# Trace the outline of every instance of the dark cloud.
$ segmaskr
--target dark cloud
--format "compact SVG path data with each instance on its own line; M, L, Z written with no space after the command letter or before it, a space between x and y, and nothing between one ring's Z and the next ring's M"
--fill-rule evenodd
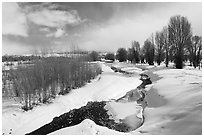
M128 2L55 2L53 3L49 2L45 3L41 2L30 2L24 3L20 2L22 3L17 3L24 9L29 10L29 12L41 10L40 9L46 8L58 11L68 11L73 10L77 11L78 14L80 18L86 20L85 23L78 24L77 26L70 26L68 23L65 27L66 30L71 34L75 33L75 32L79 33L80 32L85 31L88 29L93 29L93 28L98 26L102 27L107 25L110 21L120 22L120 21L125 19L126 18L134 18L135 16L139 16L138 17L142 14L148 14L152 11L156 10L159 8L169 6L172 4L170 3L156 3Z
M65 11L76 10L81 18L84 19L86 19L92 22L99 23L99 22L101 23L107 21L111 18L114 13L115 10L114 3L93 2L59 2L49 3L31 2L23 3L25 2L21 2L19 3L18 3L21 8L28 10L31 12L39 10L44 8L53 9L51 10Z
M29 29L28 31L29 37L25 37L16 35L3 35L2 38L4 40L8 40L19 43L23 43L23 44L28 46L29 48L29 46L40 47L45 47L52 46L53 40L53 39L48 38L40 31L38 26L30 22L29 25Z
M202 3L186 3L182 2L180 3L176 2L172 3L168 2L163 3L159 2L92 2L60 2L56 3L46 2L31 2L25 3L25 2L18 3L22 13L27 19L26 33L27 37L12 35L3 35L3 41L9 41L16 42L18 46L22 45L26 45L29 47L48 47L61 46L61 49L66 48L73 43L78 43L81 48L89 50L116 51L118 47L129 47L131 40L138 40L142 46L145 39L149 37L153 33L162 29L163 26L167 25L171 16L177 15L186 16L192 24L193 34L202 35L202 18ZM71 23L66 19L70 19L73 23ZM7 46L9 46L8 42Z
M62 10L66 10L72 8L70 9L77 10L79 15L81 18L90 20L94 22L103 22L109 20L112 16L114 12L114 8L113 8L111 3L88 2L71 2L65 3L59 2L61 3L53 3L53 4L57 5L58 9Z

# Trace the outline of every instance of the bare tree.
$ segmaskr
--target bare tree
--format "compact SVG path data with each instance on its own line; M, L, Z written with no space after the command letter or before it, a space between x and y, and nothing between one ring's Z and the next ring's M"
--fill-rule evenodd
M133 57L134 59L133 54L133 49L132 48L128 48L127 53L127 58L130 62L131 60L131 64L133 61Z
M141 48L140 53L140 59L141 63L145 63L145 52L144 48Z
M155 40L154 35L153 33L152 33L149 39L151 43L151 55L153 60L153 64L152 65L154 64L155 56L155 43L154 38Z
M165 25L165 28L164 26L162 30L163 38L164 47L165 57L165 62L167 68L168 66L169 62L169 58L170 54L169 56L170 48L171 48L169 44L169 39L168 38L169 32L168 34L168 29Z
M147 39L144 43L143 49L142 49L144 52L144 56L146 60L149 65L154 65L154 43L153 45L151 41Z
M192 34L191 29L191 25L188 21L186 17L178 16L173 16L175 17L171 17L168 25L169 37L169 43L172 47L174 51L172 52L176 53L174 55L174 60L176 67L176 68L181 69L183 68L184 49L184 47L188 44L191 39Z
M133 60L135 63L139 63L140 59L140 46L139 42L133 41L132 42L132 48L133 56Z
M161 32L156 32L155 39L155 50L156 54L155 52L157 64L160 65L161 61L163 61L164 57L164 43L165 39L164 38L164 34Z
M188 50L189 54L189 59L192 64L193 62L193 65L195 68L200 64L201 58L202 42L202 37L197 36L193 36L192 39L192 41L188 44L186 49Z

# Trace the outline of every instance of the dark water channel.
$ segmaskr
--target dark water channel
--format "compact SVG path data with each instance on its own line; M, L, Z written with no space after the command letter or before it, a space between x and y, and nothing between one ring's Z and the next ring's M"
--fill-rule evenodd
M156 89L155 88L151 88L153 89L150 89L150 91L148 91L146 96L145 99L147 102L148 107L153 108L159 107L164 105L168 102L167 101L163 96L159 95Z
M49 123L37 129L36 130L26 134L27 135L45 135L58 130L64 128L76 125L81 123L84 119L89 119L93 121L98 125L107 127L107 128L115 130L121 132L129 132L134 130L139 127L138 126L133 128L133 127L125 123L120 121L118 122L111 118L110 116L107 112L108 110L104 107L111 101L103 101L99 102L89 102L84 106L78 109L74 109L57 117L53 118L53 120ZM142 84L137 87L136 89L129 92L126 95L119 99L114 101L115 102L120 102L124 100L124 99L129 102L130 101L135 101L143 107L143 109L145 108L147 104L146 100L145 99L145 95L144 91L145 85L151 84L152 83L150 79L147 75L146 78L145 78L141 76ZM155 92L150 94L147 98L147 100L150 100L151 96L156 96ZM143 124L144 120L138 125L140 126ZM151 101L147 103L149 104L151 107Z

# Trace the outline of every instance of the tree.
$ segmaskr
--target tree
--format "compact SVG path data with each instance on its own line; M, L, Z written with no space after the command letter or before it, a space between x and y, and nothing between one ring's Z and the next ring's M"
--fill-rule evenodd
M117 51L117 55L116 53L117 58L119 61L120 62L126 61L127 59L127 52L125 48L119 48Z
M105 56L106 61L107 60L111 60L114 61L115 59L115 55L112 53L107 53Z
M131 63L133 62L133 49L132 48L128 48L127 55L127 59L132 62Z
M133 60L135 63L139 63L140 59L140 53L139 55L140 51L140 46L139 42L133 41L132 44Z
M172 47L173 51L174 60L176 67L176 68L181 69L183 68L184 49L184 47L188 44L191 39L192 34L191 29L191 25L188 21L186 17L180 16L173 16L175 17L171 17L168 25L169 37L169 43Z
M144 48L141 48L140 53L140 59L141 63L145 63L145 53Z
M162 32L161 32L163 36L164 51L165 53L165 62L167 68L169 63L169 59L170 53L169 55L170 50L170 46L168 40L168 28L165 26L162 30Z
M152 45L151 44L152 50L151 48L152 52L153 63L154 65L155 55L155 45L154 38L154 34L152 33L150 38L149 39Z
M200 64L201 58L202 42L202 37L197 36L193 36L191 41L187 46L187 50L189 53L189 59L192 64L193 62L193 65L195 68Z
M154 43L153 45L151 41L147 39L144 43L143 49L144 53L144 56L146 60L149 65L154 65Z
M163 34L159 32L156 32L155 40L156 46L155 45L156 57L156 61L159 66L161 62L161 54L163 47Z
M155 52L157 64L160 65L161 61L165 60L164 59L164 51L165 41L165 37L163 32L156 32L155 40L156 46L155 45L155 50L156 54Z
M90 55L90 59L93 61L99 61L99 55L96 51L92 51L89 55Z

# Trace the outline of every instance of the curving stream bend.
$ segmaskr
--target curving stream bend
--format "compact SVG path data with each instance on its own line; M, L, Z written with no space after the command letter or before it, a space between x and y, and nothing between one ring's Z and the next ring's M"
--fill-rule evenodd
M49 123L37 129L36 130L26 134L27 135L45 135L60 129L76 125L81 123L84 119L89 119L93 121L98 125L107 127L107 128L115 130L121 132L129 132L134 130L141 126L144 122L144 117L143 112L146 106L147 106L147 102L145 99L145 89L144 91L145 86L152 83L149 77L145 74L141 74L141 76L140 80L142 80L142 84L140 84L137 88L130 91L126 93L126 95L116 100L107 101L95 102L89 102L84 106L78 109L74 109L57 117L53 118L53 120Z

